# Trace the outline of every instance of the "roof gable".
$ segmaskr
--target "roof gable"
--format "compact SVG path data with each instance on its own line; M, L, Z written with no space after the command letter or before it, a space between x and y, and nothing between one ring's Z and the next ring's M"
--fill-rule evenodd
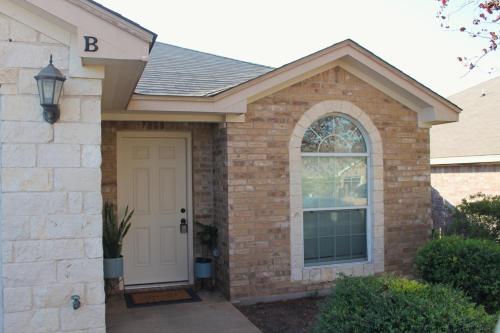
M420 126L426 126L458 120L459 107L386 62L358 44L351 40L346 40L276 69L218 94L219 102L219 108L228 108L242 100L249 102L254 101L286 87L310 77L327 69L339 66L357 76L414 111L418 113Z
M347 40L275 69L269 67L248 63L160 43L153 51L152 60L141 79L135 94L127 108L131 112L137 111L182 113L187 112L226 115L241 115L247 112L247 104L336 66L341 67L414 111L418 113L419 126L426 127L442 123L457 121L460 108L351 40Z

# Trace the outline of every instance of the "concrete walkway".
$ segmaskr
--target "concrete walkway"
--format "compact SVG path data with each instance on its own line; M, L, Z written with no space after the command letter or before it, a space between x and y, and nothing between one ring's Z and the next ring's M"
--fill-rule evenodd
M108 333L222 333L260 333L259 329L254 325L230 303L217 293L210 293L200 292L199 295L203 302L184 303L132 308L127 308L123 299L115 296L109 300L106 309L106 321Z

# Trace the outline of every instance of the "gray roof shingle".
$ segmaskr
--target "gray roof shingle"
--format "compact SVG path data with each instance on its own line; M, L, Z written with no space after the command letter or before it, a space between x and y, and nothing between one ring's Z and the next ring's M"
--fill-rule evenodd
M481 155L500 155L500 130L500 75L494 78L467 89L450 97L451 101L461 106L463 110L460 114L460 120L457 122L433 126L430 131L431 145L431 158L460 157L465 157Z
M272 67L264 66L197 51L163 43L156 42L150 54L150 59L137 85L135 92L139 94L150 95L179 96L211 96L229 88L255 78L272 70Z

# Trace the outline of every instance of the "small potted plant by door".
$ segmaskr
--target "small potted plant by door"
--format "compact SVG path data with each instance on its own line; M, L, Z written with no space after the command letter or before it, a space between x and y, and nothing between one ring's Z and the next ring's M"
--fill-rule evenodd
M195 264L195 275L197 279L208 279L213 277L213 273L212 256L218 252L216 248L217 242L217 227L196 222L197 226L201 230L197 232L197 236L199 241L202 246L202 257L197 257Z
M123 218L118 223L113 206L110 202L105 202L103 209L103 244L104 266L104 279L117 279L123 276L123 263L122 248L123 240L129 230L131 225L130 220L132 218L134 211L129 211L128 206L126 207Z

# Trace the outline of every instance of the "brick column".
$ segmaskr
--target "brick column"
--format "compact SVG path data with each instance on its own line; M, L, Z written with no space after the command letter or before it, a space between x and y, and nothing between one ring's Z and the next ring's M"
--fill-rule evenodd
M4 332L105 332L105 310L103 289L101 195L101 154L100 101L102 86L101 79L67 77L61 102L61 119L54 125L44 123L34 76L47 64L50 54L54 55L54 65L68 74L69 48L14 20L0 14L0 69L1 206L2 278ZM71 306L71 296L75 294L81 297L82 307L75 311Z

